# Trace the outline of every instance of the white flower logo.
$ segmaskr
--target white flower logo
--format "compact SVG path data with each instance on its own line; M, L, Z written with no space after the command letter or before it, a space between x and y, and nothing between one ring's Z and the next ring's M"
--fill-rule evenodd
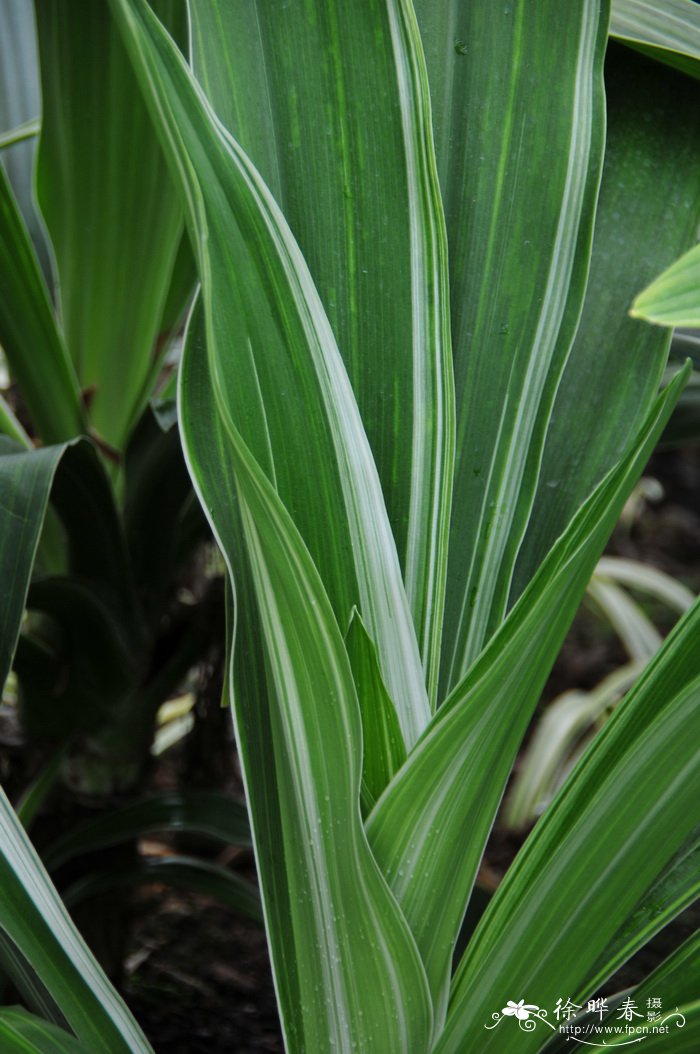
M506 1007L502 1008L502 1014L506 1016L513 1016L522 1021L529 1019L531 1013L537 1011L539 1007L532 1004L525 1004L525 1000L520 1000L517 1004L513 1001L509 1000Z

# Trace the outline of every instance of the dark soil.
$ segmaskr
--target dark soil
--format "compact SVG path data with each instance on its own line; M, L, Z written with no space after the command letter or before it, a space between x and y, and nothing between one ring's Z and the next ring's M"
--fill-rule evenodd
M157 891L142 902L126 963L125 998L159 1054L254 1054L283 1051L264 932L260 926L236 916L204 898L188 894L158 895Z

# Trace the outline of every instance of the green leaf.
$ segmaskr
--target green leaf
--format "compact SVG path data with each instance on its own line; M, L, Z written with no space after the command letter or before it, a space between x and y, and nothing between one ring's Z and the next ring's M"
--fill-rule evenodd
M700 218L700 171L696 160L700 143L700 86L673 71L613 44L608 50L605 72L608 122L605 161L596 218L590 273L580 325L558 390L548 431L534 509L519 556L509 602L514 603L573 514L632 441L656 398L668 354L668 334L628 317L629 305L641 288L693 243Z
M32 119L26 121L7 131L0 134L0 150L4 150L9 147L35 137L39 134L40 128L40 123L38 119Z
M72 577L89 586L116 616L125 635L135 645L142 640L143 633L124 534L113 488L104 466L91 442L83 442L67 447L52 493L52 504L62 521L67 541L69 571Z
M691 0L612 0L610 31L611 35L649 56L695 77L700 77L700 7Z
M185 831L204 835L227 844L250 846L250 832L245 806L237 800L216 792L194 791L178 792L170 791L132 802L72 829L47 846L43 856L46 867L52 870L78 855L139 838L158 831Z
M22 615L24 611L31 571L47 506L49 493L57 466L65 448L60 445L30 452L17 447L4 437L0 438L0 684L4 685L16 647Z
M355 610L352 615L345 640L360 707L363 735L363 769L361 790L363 814L367 814L405 760L406 752L396 713L381 676L374 646L363 624L359 613Z
M200 274L209 355L219 412L232 422L284 502L319 568L339 622L345 624L356 605L376 646L384 681L393 699L406 743L413 743L429 718L430 711L414 628L377 473L350 384L326 316L305 263L283 217L250 161L217 121L186 64L142 0L112 0L181 193Z
M10 439L18 445L30 449L32 444L24 428L7 402L0 392L0 433Z
M698 675L697 636L700 626L700 602L696 604L667 639L657 656L590 746L528 840L490 904L455 976L448 1025L436 1051L442 1053L462 1051L464 1035L484 1024L512 991L523 991L529 1001L548 1008L565 993L580 1004L609 971L599 959L611 938L697 826L695 805L700 784L700 760L695 746L700 729L700 679ZM503 1053L536 1049L539 1043L498 1030L484 1036L481 1050Z
M48 795L53 788L60 772L60 768L66 752L64 747L55 751L24 790L15 805L15 810L17 817L26 831L29 832Z
M345 362L377 466L398 551L433 701L436 693L443 608L454 436L454 403L448 305L446 239L431 136L428 87L420 41L410 5L394 0L388 3L290 5L281 0L260 0L252 5L196 0L192 3L193 67L219 117L251 158L275 196L307 262Z
M444 1015L453 949L484 847L517 752L549 672L579 604L601 550L670 413L688 371L662 394L632 449L594 492L549 554L534 579L462 683L454 689L368 819L368 835L378 861L402 907L422 954L439 1011Z
M194 495L182 455L175 414L168 429L162 429L152 409L145 412L132 434L125 457L124 525L134 577L138 581L142 604L147 607L148 615L157 622L162 616L162 606L173 581L181 536L181 517Z
M664 1005L675 1004L689 1004L695 1000L700 984L700 929L693 934L636 987L634 995L638 1003L647 998L663 997Z
M695 246L669 267L636 297L630 311L631 317L640 318L661 326L682 326L694 328L700 327L700 246Z
M401 1050L426 1051L433 1018L424 973L412 936L377 867L366 840L358 809L362 765L359 705L341 633L313 563L279 498L231 423L221 413L202 338L202 318L199 310L191 321L182 367L180 420L189 467L228 564L236 592L236 635L231 692L279 1003L289 1052ZM264 648L264 667L259 657L261 641Z
M257 889L233 871L207 861L185 856L170 856L139 860L136 864L102 870L94 869L68 887L63 894L64 903L71 909L91 897L140 884L160 884L214 898L227 907L257 921L262 921L260 898Z
M89 1049L68 1033L19 1008L4 1008L0 1009L0 1038L2 1045L3 1054L90 1054Z
M109 1054L150 1054L150 1047L77 933L1 788L0 793L0 945L5 967L28 999L45 1008L44 989L49 993L61 1022L65 1020L91 1052ZM50 489L64 446L17 452L5 439L0 439L0 591L0 684L5 682L17 639L34 558Z
M4 134L38 121L41 107L36 31L33 4L23 0L5 0L3 7L3 31L0 37L0 129ZM13 145L1 149L0 166L4 167L30 233L44 275L49 283L51 279L51 267L45 234L33 198L35 142L16 140Z
M28 232L4 170L0 164L0 340L12 373L19 384L31 417L42 438L49 444L70 439L84 431L84 416L76 377L55 320L47 288Z
M591 988L595 986L598 980L602 982L668 923L700 896L700 830L692 835L687 844L683 845L646 891L632 913L627 917L605 949L592 972Z
M50 882L38 857L0 787L0 930L28 963L32 971L51 996L71 1029L92 1054L152 1054L151 1048L122 1001L110 984L72 923L58 894ZM34 991L13 959L3 954L4 965L20 989L31 999Z
M419 0L416 6L429 70L438 163L448 234L457 420L457 446L442 676L444 692L458 682L505 615L515 559L531 513L546 430L556 390L577 325L584 293L604 140L602 65L607 33L607 3L588 0L505 3ZM552 45L552 26L557 26L557 45Z
M654 1022L639 1022L638 1042L644 1043L644 1050L658 1054L666 1054L670 1049L675 1054L696 1054L700 1041L700 1000L663 1011L659 1020ZM629 1043L629 1037L623 1033L613 1038L608 1044L611 1048L620 1047ZM669 1029L668 1033L663 1029L658 1026L665 1026ZM654 1032L654 1025L659 1030Z
M53 245L59 280L61 312L67 344L83 388L95 390L90 403L90 420L100 435L119 448L148 397L160 363L156 342L182 228L182 217L162 156L126 54L106 4L83 0L41 0L36 6L43 100L42 128L37 167L37 195ZM185 36L185 5L179 0L156 0L155 7L180 40Z

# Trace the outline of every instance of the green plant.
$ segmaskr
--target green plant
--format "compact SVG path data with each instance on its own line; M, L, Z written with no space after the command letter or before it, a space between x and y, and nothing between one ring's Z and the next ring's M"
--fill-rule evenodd
M671 576L634 560L604 556L599 562L587 590L587 596L597 612L615 631L627 653L628 661L607 675L590 690L570 689L552 701L539 720L521 760L508 797L504 818L511 827L519 828L535 820L552 798L585 746L590 735L598 730L616 704L633 685L661 645L662 637L643 608L629 593L628 588L647 595L681 615L691 608L695 598L692 592Z
M643 0L622 0L613 7L612 32L692 77L613 45L602 83L609 11L603 0L445 4L407 1L255 5L190 0L191 69L167 30L182 31L180 4L111 0L107 7L54 1L39 16L54 22L57 51L84 56L67 67L43 117L39 164L55 150L66 182L42 187L47 220L53 214L67 347L56 327L37 265L27 262L0 301L2 340L30 412L46 439L64 444L88 427L107 461L143 409L156 374L151 355L178 257L180 201L201 287L188 319L179 383L179 425L187 466L229 570L229 686L284 1034L289 1051L447 1052L539 1050L550 1037L543 1012L559 998L583 1005L625 960L697 893L698 605L684 617L579 761L526 843L453 971L453 953L490 827L541 689L610 532L689 375L688 365L657 395L671 335L627 316L632 297L692 242L700 210L697 95L698 9L690 0L669 0L649 14ZM96 974L4 801L2 921L6 964L33 1007L74 1032L81 1050L148 1051L142 1036ZM100 462L80 444L9 453L1 460L12 514L1 520L10 599L2 657L9 664L52 476L74 450L86 454L78 477L97 494ZM95 185L89 178L103 121L128 140L138 85L155 128L152 136L140 108L132 130L145 151L137 174L111 160ZM71 266L102 247L122 279L144 295L144 315L129 311L125 290L105 280L86 305ZM667 999L686 1008L681 1043L697 1043L700 1023L684 947L662 969ZM157 249L129 270L133 221L115 202L156 199ZM80 108L104 75L89 42L97 31L108 34L120 90L84 115ZM27 241L8 209L2 271ZM113 305L137 331L117 339ZM96 390L86 410L74 369ZM55 399L45 404L41 382L50 370ZM20 1032L35 1020L13 1016L6 1025ZM88 228L81 220L82 203L99 218ZM101 338L82 341L83 322ZM45 952L61 936L60 958Z

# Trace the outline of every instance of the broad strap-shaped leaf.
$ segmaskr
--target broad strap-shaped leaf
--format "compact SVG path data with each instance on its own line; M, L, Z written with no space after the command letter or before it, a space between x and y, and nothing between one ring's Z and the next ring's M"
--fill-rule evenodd
M201 337L201 315L192 318L182 366L180 420L190 471L227 561L236 590L236 639L231 690L277 992L288 1052L319 1052L427 1051L432 1029L432 1010L423 967L408 927L377 866L366 839L359 812L362 748L359 708L352 673L338 624L311 558L282 503L231 422L223 417ZM260 644L264 647L264 668L260 668Z
M220 412L233 422L289 511L319 569L340 624L346 625L353 607L357 606L377 649L382 675L395 703L405 741L411 745L428 721L430 711L414 628L377 472L345 368L307 267L283 217L254 167L216 118L183 59L143 0L111 0L182 195L202 285L208 354Z
M4 1054L89 1054L89 1049L65 1031L18 1007L3 1007L0 1011L0 1039Z
M607 1L589 0L496 3L420 0L416 6L430 77L438 165L449 241L450 291L457 413L456 457L442 677L443 693L458 682L505 615L515 559L532 510L544 439L556 390L575 330L583 301L604 138L602 64L607 32ZM553 47L552 26L557 26L557 44Z
M281 0L192 0L192 65L219 117L249 155L276 198L308 264L346 365L381 480L433 700L437 689L452 476L454 416L445 228L433 153L428 90L422 49L410 4L397 0L290 5Z
M4 169L0 166L0 343L7 357L11 371L18 383L34 424L44 441L48 443L66 441L84 431L84 415L76 376L55 319L47 287L33 246Z
M250 846L250 831L245 807L241 802L217 792L195 791L170 791L131 802L95 819L73 828L48 846L43 855L46 866L51 870L75 856L136 839L155 832L187 831L203 835L231 845Z
M610 34L623 42L657 60L677 68L695 77L700 77L700 10L694 0L612 0Z
M657 394L668 353L668 334L629 317L629 308L636 294L694 241L700 214L700 170L696 161L700 147L700 84L613 43L608 49L605 71L608 126L604 168L597 210L590 272L582 317L557 394L548 430L535 504L537 514L531 518L519 555L509 602L514 603L574 513L624 451L640 427Z
M37 166L37 195L53 246L59 282L61 312L66 341L83 388L92 389L89 418L98 432L114 446L119 447L149 396L159 363L157 338L182 228L181 211L132 69L107 5L86 0L40 0L36 5L43 101L42 127ZM153 0L156 9L180 41L186 37L186 16L184 0Z
M51 884L39 858L14 814L5 794L0 787L0 927L4 940L14 945L53 1000L60 1013L60 1023L67 1022L80 1041L95 1054L152 1054L149 1044L75 928L57 892ZM3 946L3 966L30 1001L34 993L22 970L15 969L16 961L8 957Z
M700 664L697 651L700 611L699 601L677 626L641 678L592 743L527 842L489 906L456 973L447 1028L436 1050L442 1053L463 1051L464 1036L483 1025L511 990L527 992L526 1000L547 1008L565 993L579 1004L593 992L593 967L600 974L600 957L614 933L697 827L696 805L700 788L700 758L696 749L700 727ZM481 1049L505 1054L538 1049L538 1037L511 1035L502 1028L485 1034Z
M535 578L463 682L454 689L368 819L369 841L416 937L439 1010L444 1017L453 948L484 847L517 752L549 672L579 604L592 571L624 503L651 452L688 372L662 394L632 449L599 486L545 560Z
M635 299L630 312L632 316L665 327L682 326L693 328L700 327L700 246L695 246L669 267L642 292Z

